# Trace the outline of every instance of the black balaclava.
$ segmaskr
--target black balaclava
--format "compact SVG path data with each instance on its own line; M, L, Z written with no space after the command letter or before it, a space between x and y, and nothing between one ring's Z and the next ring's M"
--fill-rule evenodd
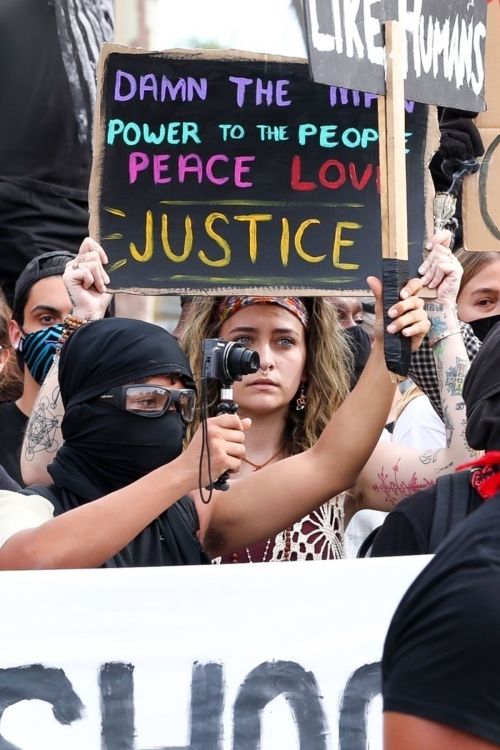
M500 451L500 322L490 331L475 358L465 379L463 393L467 414L466 440L472 448L477 450Z
M113 387L135 382L153 375L179 373L186 387L194 387L192 374L186 357L172 336L159 326L137 320L118 318L110 318L89 323L76 331L62 349L59 370L59 379L65 412L62 424L64 442L48 470L55 484L85 500L92 500L125 486L180 455L185 428L178 412L169 411L157 418L148 418L122 411L104 403L97 398Z

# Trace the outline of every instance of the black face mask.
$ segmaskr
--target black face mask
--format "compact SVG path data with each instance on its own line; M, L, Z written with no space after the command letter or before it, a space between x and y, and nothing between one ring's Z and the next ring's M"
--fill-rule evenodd
M92 402L70 406L63 419L62 428L65 441L50 468L50 472L56 483L86 499L93 499L128 485L150 472L180 456L185 432L184 424L178 413L170 411L155 419L149 419L145 417L109 408L96 399Z
M500 320L500 315L491 316L482 318L472 321L468 323L471 327L474 333L474 335L482 341L484 341L486 337L491 330Z
M65 413L62 423L64 443L49 468L49 473L57 484L84 500L92 500L127 485L180 455L184 436L184 424L178 412L169 411L155 419L111 408L98 397L112 388L156 375L178 373L187 387L195 387L187 360L174 338L159 326L135 320L109 318L87 324L76 331L62 349L59 370L59 378Z
M466 435L467 442L473 449L482 450L500 450L500 322L492 327L478 353L472 362L464 382L463 393L467 416Z
M51 326L29 334L23 334L19 346L19 351L25 364L35 381L40 385L44 382L46 376L53 362L60 340L64 327L62 324L56 324Z

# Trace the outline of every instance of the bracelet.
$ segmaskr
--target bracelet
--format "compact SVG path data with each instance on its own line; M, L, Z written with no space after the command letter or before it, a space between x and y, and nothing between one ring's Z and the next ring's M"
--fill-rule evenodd
M429 341L429 346L432 348L438 343L444 339L452 335L461 334L462 332L461 327L457 327L445 331L433 339Z
M60 337L59 343L61 347L65 344L75 330L86 324L89 320L82 319L77 317L73 315L67 315L63 321L63 330Z

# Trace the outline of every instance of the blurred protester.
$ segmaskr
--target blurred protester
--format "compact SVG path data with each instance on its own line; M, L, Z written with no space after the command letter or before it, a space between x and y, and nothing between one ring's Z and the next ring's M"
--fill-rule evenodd
M477 336L486 324L490 329L500 318L500 253L493 251L483 251L471 252L461 248L454 253L464 270L457 302L459 319L471 324Z
M4 104L0 121L0 275L8 301L12 307L15 281L29 260L45 252L77 249L88 232L88 194L91 159L91 133L96 92L95 68L102 43L113 38L113 0L3 0L0 4L0 99Z
M353 387L358 379L369 357L372 340L366 331L363 326L365 312L360 298L333 296L324 298L326 302L333 305L336 311L338 323L343 330L353 354L353 372L351 376L351 383Z
M15 353L9 338L9 324L12 313L1 290L0 293L0 403L6 401L14 401L22 395L23 383L22 374L17 363Z
M12 348L16 353L18 363L23 372L23 387L18 397L0 404L0 418L2 426L0 433L0 463L19 484L23 483L20 467L20 452L25 429L40 387L52 363L60 336L64 319L71 312L72 306L62 276L66 264L76 256L66 251L57 251L40 255L30 261L19 277L16 283L12 316L9 322L9 335Z

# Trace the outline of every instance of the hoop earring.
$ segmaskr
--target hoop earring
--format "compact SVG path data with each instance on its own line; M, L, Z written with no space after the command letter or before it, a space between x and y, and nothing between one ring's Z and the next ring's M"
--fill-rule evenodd
M296 399L295 405L296 411L301 411L305 409L307 402L307 398L305 392L305 385L302 381L300 388L299 394Z

